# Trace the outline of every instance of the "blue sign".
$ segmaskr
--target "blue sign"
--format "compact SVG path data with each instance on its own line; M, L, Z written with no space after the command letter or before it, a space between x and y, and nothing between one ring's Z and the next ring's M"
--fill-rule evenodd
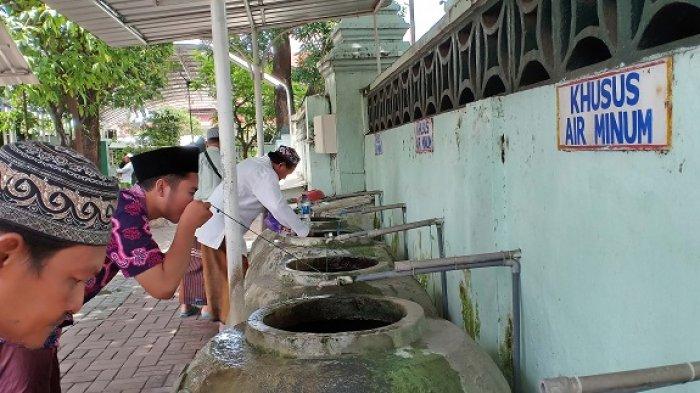
M433 152L434 149L433 144L433 118L428 118L419 121L415 123L415 130L416 152L421 153Z

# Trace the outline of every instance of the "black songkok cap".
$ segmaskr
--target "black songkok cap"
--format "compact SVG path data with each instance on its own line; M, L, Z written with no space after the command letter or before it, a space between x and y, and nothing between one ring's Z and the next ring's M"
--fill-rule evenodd
M109 244L111 230L111 217L116 207L118 188L116 179L104 176L92 162L72 149L34 141L24 141L3 146L0 150L0 226L5 222L54 239L75 243L100 246Z
M146 152L135 156L131 159L134 169L134 173L139 183L149 179L172 175L184 175L188 173L198 173L199 169L199 149L195 147L169 147Z

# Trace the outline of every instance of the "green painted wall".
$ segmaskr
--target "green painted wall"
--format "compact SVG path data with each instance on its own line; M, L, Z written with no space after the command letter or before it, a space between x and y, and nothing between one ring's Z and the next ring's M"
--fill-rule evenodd
M539 379L561 375L583 375L698 360L700 356L700 342L694 339L700 320L700 306L696 294L700 279L700 246L697 225L700 220L700 77L700 48L674 55L673 110L673 147L669 153L643 152L558 152L556 145L555 86L547 86L503 97L484 100L435 118L435 153L416 155L412 125L381 132L384 155L374 156L374 136L365 137L366 188L385 190L384 203L407 202L409 220L445 216L447 256L519 248L523 250L523 375L528 392L536 392ZM479 341L495 359L507 337L510 308L510 273L504 269L449 273L449 295L451 319L462 327L463 299L469 299L478 310ZM437 256L437 250L427 230L408 235L412 257ZM700 384L663 389L658 392L697 392ZM400 216L387 214L385 219L400 222ZM440 291L436 279L427 288ZM460 294L460 283L470 294Z
M376 72L361 71L357 72L350 72L342 70L336 70L331 76L326 78L326 87L329 94L332 109L336 116L336 125L338 153L331 156L332 174L332 181L335 194L345 194L364 190L364 165L362 153L363 145L363 135L362 128L357 126L362 123L362 119L357 119L363 110L363 101L359 91L364 87L368 86L376 75Z
M399 14L402 8L396 1L393 1L376 13L377 42L375 42L374 16L344 17L336 26L332 34L333 47L329 53L319 64L320 70L325 79L325 85L332 113L336 115L336 126L337 154L330 155L330 164L333 190L335 194L343 194L365 190L365 176L363 151L364 145L366 103L361 91L369 86L378 75L378 64L375 56L378 42L381 53L379 69L387 69L410 46L403 39L409 25Z
M304 114L296 124L292 137L294 141L294 146L301 154L309 189L317 189L322 190L325 194L330 195L334 194L330 161L330 154L320 154L315 152L315 145L306 142L307 130L310 138L313 140L314 136L314 117L330 113L329 103L325 96L319 95L314 95L305 98L303 106Z

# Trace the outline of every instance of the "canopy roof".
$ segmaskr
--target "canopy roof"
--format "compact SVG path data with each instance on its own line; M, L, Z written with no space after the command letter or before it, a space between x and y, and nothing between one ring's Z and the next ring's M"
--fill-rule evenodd
M211 36L210 0L46 0L45 3L112 46L118 47L169 42L188 39L207 38ZM227 0L228 27L231 33L247 33L251 29L244 1L249 3L253 21L256 27L263 29L295 26L321 20L372 13L380 0Z
M9 35L4 25L0 20L0 86L19 84L33 84L38 83L37 79L32 73L26 61Z
M193 113L215 113L216 101L206 90L196 90L190 88L188 101L187 80L196 80L200 66L194 56L195 51L201 46L193 44L177 44L173 47L175 52L172 59L175 67L168 75L168 85L161 92L160 98L146 102L143 109L150 111L155 111L167 107L187 110L191 109ZM102 111L101 118L102 125L108 128L113 128L125 123L129 120L129 109L120 109L109 108Z

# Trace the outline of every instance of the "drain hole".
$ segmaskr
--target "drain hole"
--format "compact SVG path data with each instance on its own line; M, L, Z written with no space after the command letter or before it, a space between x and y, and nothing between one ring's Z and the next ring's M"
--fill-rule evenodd
M270 327L291 332L302 333L332 333L351 332L369 330L387 326L397 322L405 316L405 311L398 305L390 301L379 299L351 297L347 298L337 297L331 297L311 300L291 305L286 305L279 307L263 318L263 322Z
M298 271L309 272L317 272L328 273L345 272L370 268L378 264L377 260L368 258L347 256L345 257L333 256L331 257L322 257L298 259L288 262L286 266L290 269Z

